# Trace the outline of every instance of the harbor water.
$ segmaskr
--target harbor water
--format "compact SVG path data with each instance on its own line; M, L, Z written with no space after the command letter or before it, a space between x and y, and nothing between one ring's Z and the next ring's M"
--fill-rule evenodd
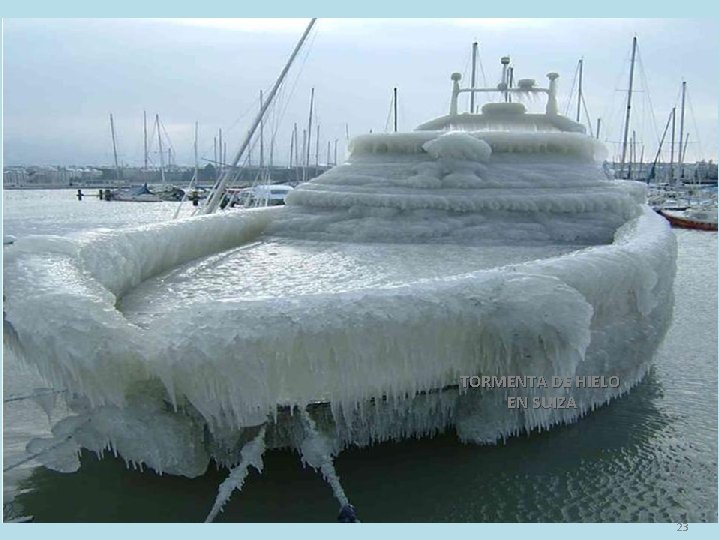
M335 463L346 494L363 522L717 522L717 234L676 229L679 250L673 322L647 377L632 391L573 424L512 438L495 446L462 445L451 431L433 438L342 451ZM4 479L4 520L32 520L38 522L203 522L228 471L211 468L202 477L190 479L137 470L107 452L103 459L84 452L80 471L68 474L51 471L32 461L13 468L26 457L25 446L31 438L48 436L52 421L61 420L64 411L60 398L53 408L32 399L12 399L36 393L45 383L5 351L3 366L4 412L3 441ZM74 190L4 191L3 234L18 237L34 234L70 235L87 229L114 228L171 219L178 203L124 203L100 201L91 189L84 200L77 201ZM303 465L292 451L269 451L264 455L264 473L251 472L241 493L235 493L216 521L269 522L313 522L334 521L339 509L331 490L318 474ZM180 213L188 216L193 208L187 203Z

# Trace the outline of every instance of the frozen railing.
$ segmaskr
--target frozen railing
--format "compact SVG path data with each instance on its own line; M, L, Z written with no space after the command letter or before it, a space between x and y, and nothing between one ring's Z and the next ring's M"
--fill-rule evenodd
M559 75L553 72L546 74L549 80L548 88L536 87L534 79L522 79L518 81L517 86L513 87L508 76L508 66L510 62L510 57L502 57L501 62L503 69L502 82L495 87L487 88L460 88L460 82L462 75L456 72L451 75L451 79L453 82L453 89L450 108L450 116L458 115L458 98L461 93L485 93L498 92L502 93L507 102L511 93L519 94L539 94L543 93L548 95L546 110L547 115L558 115L557 92L557 80Z

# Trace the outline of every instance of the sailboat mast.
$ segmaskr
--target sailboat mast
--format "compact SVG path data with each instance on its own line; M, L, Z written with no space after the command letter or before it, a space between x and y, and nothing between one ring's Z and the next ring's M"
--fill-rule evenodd
M316 127L316 141L315 160L315 164L316 170L319 165L320 142L320 126L319 123ZM317 170L316 173L317 175Z
M472 57L471 80L471 88L475 88L476 84L476 75L477 53L478 43L473 41L472 48ZM475 93L471 91L470 94L470 112L472 115L475 111Z
M116 176L116 180L120 180L120 173L118 163L117 151L116 144L116 140L114 124L113 116L114 115L110 114L110 123L113 148L114 161Z
M303 136L302 143L302 155L301 178L304 183L307 179L307 167L305 163L306 156L307 140L307 130L303 127L302 136Z
M663 131L657 151L655 156L653 162L649 175L649 179L654 178L656 173L656 168L662 149L673 114L672 110L669 115Z
M303 170L303 180L305 180L307 164L307 156L309 152L308 149L307 133L307 129L305 127L303 130L303 141L302 148L303 164L302 163Z
M261 170L264 166L264 122L261 118L260 125L260 160L259 164ZM263 94L260 90L260 108L262 111L263 99Z
M684 176L684 172L683 168L684 162L684 153L683 140L685 120L685 107L686 87L686 83L684 80L682 83L681 112L680 115L680 129L678 147L678 163L680 171L680 178L682 179Z
M296 167L299 165L298 154L298 148L297 123L294 123L293 127L293 131L291 139L291 152L290 161L291 165Z
M629 84L627 99L626 114L624 130L621 163L620 171L621 177L624 169L624 166L627 153L628 137L630 120L633 85L635 61L637 49L637 37L633 37L633 45L632 50L630 71Z
M165 172L164 155L162 146L162 142L160 126L159 114L156 114L156 123L158 138L158 142L160 161L161 182L163 186L165 183Z
M256 117L243 143L233 159L230 169L234 170L246 150L249 146L252 138L267 109L272 102L277 92L299 51L309 34L317 19L313 18L308 25L292 53L288 61L281 72L261 110ZM227 183L230 180L231 172L225 172L218 181L212 194L204 210L205 214L214 213L221 201L224 194Z
M292 168L293 166L294 143L295 139L295 129L291 134L290 151L288 164L289 168Z
M196 185L199 180L199 169L198 146L198 123L196 120L195 125L194 153L195 169L194 177Z
M676 122L676 109L677 108L673 107L672 112L671 144L670 146L671 150L670 157L670 178L671 184L674 180L674 156L675 144Z
M633 168L636 164L637 155L636 136L636 131L633 129L632 133L630 154L630 158L628 166L628 178L631 179L633 178Z
M219 158L219 164L221 175L223 170L224 164L224 160L225 158L223 150L224 149L223 145L222 128L219 128L218 140Z
M580 59L578 65L578 73L579 71L578 80L579 81L578 88L577 107L576 116L576 122L580 122L581 109L581 105L583 97L582 91L583 75L583 59Z
M393 90L393 104L394 124L394 132L397 132L397 88L396 86Z
M216 173L216 178L219 178L219 169L218 165L219 161L218 159L217 144L217 136L214 136L213 141L213 161L213 166L215 167Z
M307 168L310 164L310 147L312 128L313 107L314 103L314 88L315 87L311 88L311 93L309 113L307 133L307 138L305 162Z
M148 145L147 122L147 118L146 111L143 111L143 121L144 143L144 170L147 171L148 165Z
M601 118L597 118L596 131L596 139L600 140L600 138Z

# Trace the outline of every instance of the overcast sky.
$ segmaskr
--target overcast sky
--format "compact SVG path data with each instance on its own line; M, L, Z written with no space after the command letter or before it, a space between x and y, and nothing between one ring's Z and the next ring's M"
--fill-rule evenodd
M691 133L687 153L688 161L703 158L717 159L718 29L713 19L320 19L307 46L292 69L272 121L277 125L275 162L287 162L293 122L302 129L307 123L310 88L316 87L316 123L320 123L321 161L325 161L327 141L337 142L342 159L347 124L350 135L387 130L393 86L399 89L399 130L410 130L426 120L447 113L453 71L462 72L469 83L471 43L480 42L479 60L489 86L498 84L501 55L511 55L516 79L533 78L545 85L545 74L553 70L560 74L560 110L564 113L579 58L584 57L584 94L591 119L602 118L601 136L613 153L621 136L633 35L638 36L640 56L636 71L632 124L647 161L651 160L671 108L679 103L681 80L688 82L685 131ZM114 113L120 162L138 166L143 160L142 116L145 109L150 122L158 112L179 162L191 164L194 121L200 122L200 158L213 159L213 137L221 127L230 153L235 153L259 105L259 92L270 88L307 23L308 19L6 19L4 23L4 164L111 164L113 157L108 114ZM157 164L157 140L152 140L150 159ZM567 116L575 117L574 101Z

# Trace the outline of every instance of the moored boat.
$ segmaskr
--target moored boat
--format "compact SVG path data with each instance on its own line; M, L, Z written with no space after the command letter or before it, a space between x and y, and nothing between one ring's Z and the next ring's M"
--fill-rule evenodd
M67 471L80 464L71 458L82 447L101 452L110 446L125 458L163 472L193 476L202 475L211 460L228 467L253 460L266 447L298 447L307 463L319 467L344 447L454 430L463 441L486 444L520 433L572 421L625 392L642 379L670 322L676 246L668 224L645 204L645 185L606 178L598 164L604 149L575 122L557 113L556 74L550 73L546 89L527 79L512 89L505 74L498 88L460 88L460 74L454 74L450 112L408 133L362 135L353 141L348 162L291 191L284 206L221 213L116 231L99 231L76 238L38 237L20 239L5 251L6 317L14 350L57 388L65 388L74 415L54 431L64 444L61 462ZM482 376L540 378L547 383L495 388L464 386L463 381ZM505 101L486 104L479 113L459 113L459 95L468 92L495 92ZM547 95L545 113L532 114L508 97ZM576 381L597 377L613 378L617 384L597 387ZM529 407L509 407L508 398L523 398ZM536 399L553 406L532 407Z
M661 209L657 212L667 219L673 227L710 231L717 231L717 205L705 207L691 207L685 210L680 210Z

